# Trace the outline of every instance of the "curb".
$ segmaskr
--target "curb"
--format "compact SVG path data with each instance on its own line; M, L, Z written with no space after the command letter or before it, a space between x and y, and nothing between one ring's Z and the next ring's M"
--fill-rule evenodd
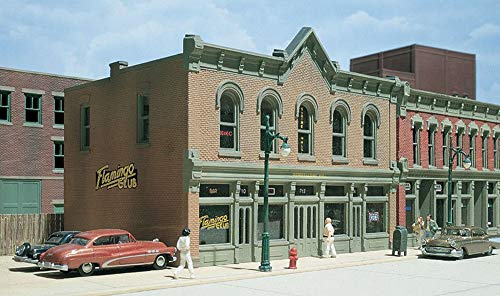
M415 256L394 257L356 262L341 263L337 265L328 265L300 268L302 269L290 270L286 269L274 271L270 273L254 273L229 277L215 277L203 279L198 279L182 281L178 280L172 281L171 283L153 286L129 288L125 289L115 289L107 291L98 292L94 292L90 294L80 294L91 296L89 295L103 296L124 294L142 292L159 290L163 289L183 287L227 282L241 280L283 275L309 272L325 270L338 269L349 267L361 266L400 261L405 261L414 260L418 258L416 254Z

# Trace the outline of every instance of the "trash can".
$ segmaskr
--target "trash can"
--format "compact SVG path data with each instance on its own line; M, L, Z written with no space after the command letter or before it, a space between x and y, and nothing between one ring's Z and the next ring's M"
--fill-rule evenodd
M406 227L398 225L395 229L393 233L392 255L395 255L396 251L398 252L398 256L401 256L401 252L402 254L403 252L405 257L407 254L407 241L408 233Z

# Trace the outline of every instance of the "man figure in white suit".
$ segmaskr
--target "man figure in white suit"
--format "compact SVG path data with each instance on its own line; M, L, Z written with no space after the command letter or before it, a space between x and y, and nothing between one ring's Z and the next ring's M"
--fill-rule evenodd
M330 257L336 258L336 251L334 245L334 229L331 223L331 220L328 216L325 220L325 226L323 232L324 250L323 257L326 258ZM331 256L330 254L331 251Z
M182 232L182 236L179 238L176 246L179 251L180 255L180 263L174 273L174 278L177 279L179 274L184 268L186 263L188 264L188 268L190 273L190 278L193 279L195 278L192 259L190 253L190 228L185 228Z

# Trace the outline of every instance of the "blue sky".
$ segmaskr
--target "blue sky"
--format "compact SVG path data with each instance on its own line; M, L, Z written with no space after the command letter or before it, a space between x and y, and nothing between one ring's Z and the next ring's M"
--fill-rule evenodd
M477 86L477 99L500 105L500 1L394 1L390 0L362 1L309 1L276 1L246 0L238 1L222 0L188 1L121 1L117 0L87 1L14 1L0 0L0 66L14 68L92 78L101 78L108 75L110 62L123 59L132 65L182 52L182 38L187 33L199 34L204 41L231 47L267 54L271 54L274 48L284 48L303 25L313 27L331 58L340 62L341 68L348 70L350 58L416 43L420 44L476 54Z

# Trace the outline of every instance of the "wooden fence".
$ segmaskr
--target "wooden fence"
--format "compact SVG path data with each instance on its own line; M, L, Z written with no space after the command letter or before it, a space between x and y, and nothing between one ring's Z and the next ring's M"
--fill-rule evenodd
M64 228L64 214L20 214L18 215L0 215L0 255L14 255L16 246L20 245L25 242L36 244L43 242L52 232L63 230Z

